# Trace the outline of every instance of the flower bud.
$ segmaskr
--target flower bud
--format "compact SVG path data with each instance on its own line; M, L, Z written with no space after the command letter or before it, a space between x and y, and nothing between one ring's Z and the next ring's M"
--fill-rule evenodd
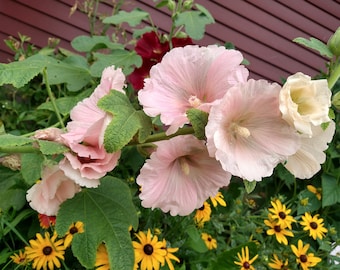
M173 12L176 8L176 4L175 1L171 0L168 0L167 6L169 10Z
M193 4L193 0L185 0L183 4L183 6L184 10L188 10L192 9Z
M335 33L331 36L328 42L328 46L331 52L336 56L340 56L340 28L339 26Z

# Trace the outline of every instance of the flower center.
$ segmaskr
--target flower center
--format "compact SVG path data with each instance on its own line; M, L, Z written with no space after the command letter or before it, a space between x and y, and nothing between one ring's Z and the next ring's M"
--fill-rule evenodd
M204 211L205 206L204 208L204 204L198 209L202 211L203 209Z
M147 245L144 245L143 250L146 255L151 255L153 252L153 246L149 244L145 244Z
M212 240L212 238L208 237L207 239L210 243Z
M79 162L83 164L90 163L95 161L95 159L91 159L90 155L89 157L82 157L78 156L77 159L78 157Z
M45 256L46 254L46 256L51 254L53 250L52 247L49 246L45 246L42 251Z
M179 160L180 165L182 170L185 175L189 175L190 171L190 165L188 163L187 159L184 157L180 157Z
M311 228L315 230L319 227L318 226L316 222L311 222L310 225Z
M78 233L78 231L77 227L73 226L74 227L70 228L69 233L72 234Z
M300 257L299 257L301 262L304 263L306 263L308 259L306 255L302 254L304 255L300 255Z
M199 107L202 103L200 99L195 95L191 95L188 100L190 105L194 108L195 108Z
M249 129L245 127L242 127L242 126L235 123L232 123L230 127L231 131L231 133L235 136L233 137L240 136L244 138L248 138L251 135Z
M275 225L274 228L275 232L279 233L281 230L280 226L279 225Z
M279 216L281 219L285 219L286 218L286 214L283 212L279 212Z
M246 269L249 269L250 267L249 261L248 263L247 261L243 263L243 267Z

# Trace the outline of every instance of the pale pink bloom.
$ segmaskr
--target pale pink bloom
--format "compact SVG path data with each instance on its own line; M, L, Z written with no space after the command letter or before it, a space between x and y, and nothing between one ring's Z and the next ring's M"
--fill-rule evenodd
M27 192L26 198L32 208L41 214L44 214L48 216L56 216L61 203L71 198L80 191L80 187L72 180L65 176L62 170L59 169L58 166L53 166L51 167L45 167L42 173L42 179L31 187Z
M234 175L251 181L255 180L260 181L262 177L270 176L274 168L277 164L296 152L299 146L299 139L296 131L287 124L282 118L279 109L279 96L280 86L277 84L271 84L264 80L260 80L256 81L251 79L246 83L241 83L231 88L221 100L216 105L212 106L205 131L207 139L207 145L210 155L220 161L224 169Z
M73 180L81 186L89 187L90 188L98 186L100 182L99 179L107 174L106 173L114 169L116 166L120 157L120 152L111 153L107 153L103 147L94 146L79 144L72 144L71 147L72 152L64 153L65 158L59 163L59 167L64 171L65 175Z
M124 93L124 85L125 77L121 70L112 66L104 69L100 83L91 96L78 103L72 110L70 114L71 120L67 126L67 133L63 134L62 137L66 145L70 148L71 152L65 153L65 157L60 163L60 167L65 173L69 177L81 186L92 187L97 187L99 184L99 179L104 176L108 172L114 169L118 162L121 152L107 153L104 147L104 137L105 131L113 116L99 108L97 104L99 100L111 91L118 91Z
M125 85L125 76L120 68L115 69L113 65L104 69L100 83L91 95L91 96L78 103L71 111L70 114L71 121L67 124L67 133L62 136L69 142L85 142L92 145L103 145L104 135L105 129L112 119L112 115L107 113L99 108L97 105L98 101L112 90L114 90L125 93L123 89Z
M331 96L332 94L330 90L326 79L316 80L311 80L311 77L300 72L296 73L296 74L289 76L280 93L280 109L282 113L282 116L290 125L295 127L300 133L312 136L312 126L318 126L322 123L330 121L329 115L329 108L331 105Z
M141 187L140 199L142 200L142 206L149 208L159 208L165 212L170 211L170 215L187 215L203 205L204 201L211 196L215 196L220 187L228 185L231 177L230 173L224 171L219 163L213 158L209 157L204 141L201 141L192 135L176 136L169 140L156 142L157 150L153 152L142 168L136 181Z
M245 82L249 73L247 69L241 65L243 58L242 54L238 51L234 50L230 50L214 45L206 47L201 47L194 45L189 45L184 47L174 48L164 56L161 62L153 66L150 71L150 78L145 79L144 88L138 92L138 98L146 114L153 117L159 115L162 123L169 126L167 133L168 135L176 132L181 126L190 123L186 115L186 111L191 108L196 108L208 112L213 102L223 97L230 87L239 82Z
M314 175L321 169L321 164L325 163L326 157L324 152L328 147L328 143L332 140L335 130L335 123L331 121L328 126L326 130L324 130L319 126L312 126L311 130L313 135L311 138L305 135L300 135L301 139L301 145L297 152L293 155L288 157L288 159L284 166L296 177L302 179L306 179L310 178Z

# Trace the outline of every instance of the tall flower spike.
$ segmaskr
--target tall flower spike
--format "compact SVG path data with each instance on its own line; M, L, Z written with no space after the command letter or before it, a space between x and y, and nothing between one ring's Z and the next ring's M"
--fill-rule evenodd
M232 174L251 181L255 180L259 181L264 177L271 175L276 165L285 160L296 152L299 146L299 139L295 130L290 127L282 118L279 109L279 96L280 86L276 84L271 84L264 80L260 80L256 81L251 79L246 83L241 83L229 89L223 98L211 107L207 125L205 129L209 154L219 160L224 170L228 171Z
M188 215L203 204L210 196L215 196L221 186L228 186L231 175L223 170L218 162L213 158L209 157L204 141L199 140L192 135L185 135L183 136L177 136L169 140L157 142L157 150L153 152L142 168L139 175L136 180L138 185L142 187L141 192L139 196L142 201L142 207L160 208L164 212L170 211L170 215Z
M223 97L230 87L239 82L245 82L248 76L248 70L241 65L243 58L240 52L235 50L230 50L214 45L206 47L202 47L191 45L173 49L164 56L161 62L151 68L150 73L150 78L145 80L144 88L138 92L138 98L146 114L153 117L159 115L162 123L168 126L167 135L172 134L189 122L185 112L191 108L196 108L204 111L209 112L211 105L217 100Z

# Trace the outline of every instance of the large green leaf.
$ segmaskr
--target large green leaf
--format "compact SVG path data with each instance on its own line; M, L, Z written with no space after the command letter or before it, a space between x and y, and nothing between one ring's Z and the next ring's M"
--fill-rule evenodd
M293 41L299 44L303 45L308 48L318 51L320 54L329 58L333 58L333 54L330 50L326 44L319 40L315 38L311 37L309 40L301 37L297 37L299 38L295 38Z
M322 207L330 206L340 202L340 184L338 180L334 177L330 175L324 174L323 174L321 178L322 178Z
M135 51L119 50L114 50L109 54L95 53L93 54L96 61L92 65L90 69L92 76L96 77L100 77L105 67L113 65L118 68L119 67L123 69L123 73L126 75L130 74L134 69L136 67L140 67L142 64L142 58L138 55L137 55Z
M85 232L75 235L72 242L72 249L73 253L84 267L91 268L94 266L97 246L104 241L109 254L109 258L111 269L132 270L134 263L134 254L131 239L128 229L131 225L137 229L138 223L137 212L132 202L132 198L128 186L119 179L108 176L102 179L99 187L92 189L84 189L74 197L62 204L57 216L56 228L59 235L64 235L72 222L80 221L84 223L84 228Z
M1 153L1 148L8 147L22 146L25 145L32 143L33 141L32 139L24 137L12 135L10 134L4 134L0 136L0 151Z
M136 26L141 23L143 19L147 19L149 15L149 13L148 13L137 8L138 9L135 9L130 12L123 11L119 11L118 14L108 17L103 20L103 23L110 24L114 24L116 25L122 23L128 23L132 27Z
M202 38L203 38L205 30L206 25L209 24L214 23L214 19L211 15L203 6L197 4L195 5L197 9L198 10L192 10L183 12L178 15L175 21L175 26L179 27L180 26L184 25L187 34L193 39L198 40Z
M113 118L111 122L106 129L104 139L105 149L109 152L115 152L123 148L127 144L128 144L135 135L139 130L139 141L144 142L151 131L151 120L141 111L137 111L132 105L126 95L118 91L111 91L110 93L101 99L98 103L99 108L113 114Z
M66 152L69 151L69 148L62 144L55 142L51 141L39 140L38 142L41 153L45 155L50 155L61 154Z
M106 36L78 36L72 40L71 44L74 49L81 52L90 52L99 49L103 48L116 49L124 49L124 46L121 44L111 42L111 40Z
M23 177L25 181L28 185L33 185L38 179L39 181L41 177L42 165L43 167L44 157L40 154L42 153L23 153L25 154L21 154L21 172Z
M198 139L202 140L205 139L205 127L208 121L208 113L205 112L195 108L191 108L186 111L187 116L194 129L195 135Z

